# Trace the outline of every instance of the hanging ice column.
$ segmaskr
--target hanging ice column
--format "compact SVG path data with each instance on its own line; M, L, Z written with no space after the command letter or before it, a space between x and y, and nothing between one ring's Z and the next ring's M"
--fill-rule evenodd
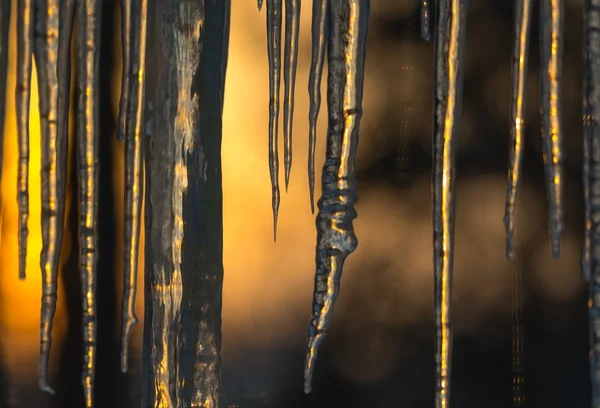
M356 249L358 242L354 232L352 223L357 215L354 206L357 200L357 193L354 167L358 143L360 122L362 115L362 101L366 44L369 22L370 0L337 0L329 3L330 11L330 30L328 57L328 90L327 94L329 119L327 139L326 158L322 175L322 196L318 203L319 213L316 220L317 230L316 276L306 354L304 391L309 394L318 348L323 340L333 312L333 308L339 292L342 269L346 257ZM312 18L321 16L316 12Z
M467 0L438 0L437 5L437 19L435 45L436 60L435 73L434 135L433 146L434 151L433 172L434 279L435 347L436 378L435 383L435 408L445 408L449 406L452 345L451 312L451 298L454 239L454 212L455 150L461 107L464 64Z
M150 0L148 4L147 61L152 61L147 67L145 129L146 196L145 309L142 398L142 407L173 407L180 406L219 407L221 366L221 318L223 273L222 252L222 195L221 150L223 94L229 23L229 1Z

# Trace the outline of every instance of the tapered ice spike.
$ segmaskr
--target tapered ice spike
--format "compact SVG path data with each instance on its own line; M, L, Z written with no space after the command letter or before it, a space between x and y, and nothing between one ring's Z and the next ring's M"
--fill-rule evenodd
M369 24L370 0L340 0L331 3L331 33L329 39L328 105L329 121L327 140L326 158L322 176L322 196L318 203L319 211L316 222L317 232L316 275L306 352L304 378L304 392L310 393L315 363L319 347L327 331L339 291L339 286L344 262L348 255L356 249L358 242L354 232L352 223L357 215L354 205L357 199L355 164L359 135L360 122L362 115L362 101L366 44Z
M98 258L97 246L98 234L98 192L99 170L98 162L99 148L99 53L101 45L101 22L102 0L77 0L77 21L78 25L77 46L78 107L77 144L79 184L79 241L80 253L79 268L82 285L83 309L83 330L84 360L82 376L85 406L92 407L94 403L93 395L97 344L96 281L97 281L96 270Z
M7 78L7 74L9 51L9 29L11 9L11 5L10 0L0 0L0 184L2 179L2 172L4 148L4 127L5 105L5 94ZM3 200L0 193L0 216L2 216L3 208ZM2 224L2 220L0 217L0 227Z
M141 216L143 195L143 133L142 126L144 103L144 95L147 17L147 0L133 0L132 19L131 25L132 31L132 67L137 67L137 71L131 73L128 113L127 115L125 145L126 149L125 180L125 228L124 235L125 249L122 312L122 336L121 369L125 373L128 368L128 343L132 328L138 323L135 308L137 288L138 262L141 224L142 220Z
M563 226L562 179L562 70L564 23L564 0L540 0L540 28L541 72L541 91L542 131L544 168L549 209L549 222L551 253L553 258L557 259L560 255L560 242Z
M269 164L272 192L272 204L274 223L274 227L276 230L276 220L280 202L279 175L278 140L279 95L280 91L281 63L281 45L282 23L282 0L267 0L267 35L268 39L267 46L269 66Z
M438 0L435 45L436 64L435 69L434 132L433 149L433 204L434 290L435 340L435 408L449 408L451 381L452 332L451 321L451 299L454 251L455 155L461 111L465 48L466 44L465 37L466 30L467 0Z
M39 106L42 138L42 167L41 171L42 185L42 250L40 258L40 264L42 275L42 300L38 378L40 388L45 391L52 392L47 380L48 363L51 346L51 335L56 308L57 292L57 280L62 240L65 192L63 187L66 177L60 164L66 157L59 144L57 128L58 104L58 70L59 7L58 0L37 0L36 32L37 31L34 53L38 70Z
M263 0L257 0L258 10L261 11L263 3Z
M430 41L430 32L431 10L430 3L436 0L421 0L420 12L421 24L421 38L426 41Z
M524 145L525 118L526 112L525 108L526 98L529 39L530 34L532 6L533 0L516 0L516 9L515 16L516 20L513 53L511 110L509 160L509 171L507 188L506 209L504 219L506 231L506 257L511 261L514 257L514 237L515 215L517 196L522 168L522 161Z
M122 75L121 90L118 121L117 124L117 139L123 142L125 139L126 125L130 94L130 81L132 66L132 54L131 50L132 36L132 18L136 18L132 14L132 0L121 0L121 34L122 56Z
M29 190L28 186L29 170L29 116L33 44L33 31L34 17L32 0L18 0L17 19L17 82L15 98L19 152L17 194L19 213L19 278L23 281L26 277L26 267L29 207Z
M284 158L285 180L286 193L288 188L292 163L292 140L295 84L298 56L298 50L299 30L301 6L301 0L285 0L285 6L286 22L284 56Z
M321 82L329 31L328 0L313 0L312 11L312 25L311 29L312 43L312 53L308 87L310 104L309 109L309 138L308 161L308 172L311 212L314 214L315 167L315 157L317 133L317 123L321 102Z

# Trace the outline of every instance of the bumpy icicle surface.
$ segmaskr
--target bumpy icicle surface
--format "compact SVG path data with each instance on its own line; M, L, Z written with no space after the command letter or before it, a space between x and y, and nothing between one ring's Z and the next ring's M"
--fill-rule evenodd
M97 327L96 270L98 257L97 248L98 231L97 227L98 215L98 184L99 168L98 164L99 144L99 52L101 45L101 18L102 4L101 0L79 0L77 14L79 29L77 39L78 91L79 99L78 104L77 145L78 156L80 227L79 237L80 241L80 272L82 284L83 308L83 339L84 349L82 381L86 408L93 406L93 391L95 374Z
M435 53L436 53L435 79L433 189L434 267L435 350L436 377L435 384L435 408L444 408L449 407L452 341L451 320L451 291L454 241L454 213L455 151L461 107L465 46L467 0L438 0Z
M587 179L583 181L589 186L589 198L587 202L590 217L588 218L591 250L588 255L590 260L589 301L590 363L590 373L592 389L592 408L600 408L600 0L585 0L584 19L585 41L584 96L584 116L585 164L588 168L584 175Z
M36 66L39 67L39 99L42 135L42 236L43 244L41 256L42 286L42 301L38 381L41 389L53 393L47 382L48 363L51 344L51 334L57 299L57 278L61 245L64 201L64 189L62 185L66 175L60 173L59 160L65 157L60 157L57 135L58 78L57 71L59 20L58 0L38 0L36 24L38 33L35 49Z
M9 23L10 21L10 0L0 0L0 182L2 179L3 153L4 147L4 123L5 101L5 93L7 76L8 58ZM2 212L2 199L0 196L0 226L2 222L1 216Z
M221 384L221 316L223 273L222 252L222 186L221 151L223 92L227 47L230 1L206 1L148 0L147 61L154 61L147 65L145 114L146 132L145 167L146 171L145 230L145 296L142 405L146 407L219 407ZM172 50L165 58L164 49Z
M562 201L561 197L562 189L562 153L561 149L562 129L562 98L561 85L563 48L564 0L540 0L541 17L540 36L541 49L542 125L543 153L547 193L549 208L549 226L552 257L556 259L560 256L560 241L562 233Z
M315 168L315 154L317 134L317 123L321 102L321 82L327 44L327 40L329 35L328 0L313 0L312 13L312 53L308 87L310 104L309 109L309 141L308 170L309 188L311 208L311 212L314 213Z
M142 129L144 90L146 43L147 11L147 0L133 0L134 7L132 15L134 19L131 23L133 36L132 41L132 66L135 70L132 74L127 117L125 142L126 146L125 181L125 229L124 234L125 250L122 313L122 339L121 368L123 372L127 372L128 362L128 342L132 328L138 321L135 311L141 217L141 208L143 193L143 138Z
M329 42L328 103L329 122L328 127L326 158L322 176L322 196L318 203L319 211L316 222L317 234L316 270L312 312L307 343L304 380L304 391L310 393L313 373L318 350L330 322L335 302L339 293L340 281L344 262L348 255L356 249L358 242L354 232L352 222L357 215L354 205L357 200L356 180L354 171L362 109L363 80L370 9L370 0L340 0L331 3L331 34Z
M281 67L281 45L282 23L282 0L267 0L267 45L269 68L269 164L272 192L272 205L274 221L274 241L276 239L278 212L280 203L279 172L278 143L278 134L279 102Z
M117 127L117 136L120 141L125 141L126 125L131 88L129 84L132 66L131 61L133 55L131 51L132 37L132 0L121 0L121 16L122 72L122 78L119 113Z
M524 144L526 91L529 42L529 36L531 24L532 0L517 0L515 16L516 20L513 54L511 110L511 125L509 156L509 172L507 189L506 210L504 220L506 231L506 257L511 261L514 257L514 234L516 201L521 171Z
M430 3L435 0L421 0L420 19L421 17L421 38L426 41L430 41L430 32L431 10Z
M29 167L29 115L32 65L34 16L32 0L18 0L17 21L17 85L15 99L17 118L18 143L19 147L18 176L17 193L19 212L19 279L26 279L26 265L29 207L29 191L28 187Z
M286 0L285 5L286 22L284 56L284 158L285 180L286 192L288 188L292 162L292 140L295 84L298 56L299 25L300 21L301 4L301 0Z

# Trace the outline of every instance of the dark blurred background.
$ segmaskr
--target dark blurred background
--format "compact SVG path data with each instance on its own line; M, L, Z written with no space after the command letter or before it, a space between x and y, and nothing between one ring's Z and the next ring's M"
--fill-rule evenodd
M434 63L433 44L419 39L418 0L373 0L358 163L359 198L356 228L360 248L348 258L333 324L318 360L313 394L302 395L303 355L313 284L316 232L309 206L306 170L308 122L307 80L310 61L310 2L304 1L294 124L294 161L289 193L283 196L277 244L273 244L267 152L268 85L264 10L259 14L254 1L234 2L224 118L223 161L225 277L223 320L223 406L244 408L297 407L433 407L433 275L430 184ZM588 355L587 292L579 270L583 231L582 152L582 0L567 1L563 87L564 102L565 229L560 260L552 260L548 243L539 110L539 11L535 0L529 64L525 155L517 217L519 249L515 262L506 262L503 219L507 175L511 66L514 18L513 1L469 0L464 97L457 151L457 195L453 300L454 348L452 367L452 405L462 407L512 407L512 369L511 275L521 275L525 350L525 394L528 407L584 407L590 405ZM77 209L70 205L51 362L51 380L58 393L53 397L38 391L36 376L41 285L39 273L40 229L39 210L39 125L36 96L32 97L31 215L27 282L17 280L16 130L13 92L16 74L15 9L13 5L7 105L6 145L2 187L3 207L0 248L0 407L83 407L81 383L81 296L77 265ZM140 405L141 324L133 331L129 374L119 370L122 261L123 147L115 138L121 65L119 1L106 0L104 6L102 61L102 117L100 257L98 268L99 341L95 395L97 407L130 407ZM317 154L319 173L324 157L326 115L323 104ZM137 312L143 317L143 281L140 276Z

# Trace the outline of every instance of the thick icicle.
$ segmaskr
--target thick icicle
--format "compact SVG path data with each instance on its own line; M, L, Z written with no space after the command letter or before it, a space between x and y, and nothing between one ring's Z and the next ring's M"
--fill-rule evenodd
M83 329L84 361L82 377L82 384L84 388L85 407L93 407L93 391L95 374L97 317L96 312L96 270L98 257L97 248L98 231L97 227L98 215L98 191L99 169L98 163L99 147L99 53L101 45L101 20L102 4L101 0L79 0L77 4L78 33L77 38L78 115L77 132L78 170L79 177L80 241L80 272L82 285L83 307Z
M33 31L34 17L32 0L18 0L17 21L17 83L15 99L16 109L19 152L17 195L19 210L19 278L24 280L26 276L27 240L28 234L29 200L28 180L29 174L29 116L33 43Z
M514 256L514 236L515 214L517 195L520 178L524 144L526 91L529 43L529 37L531 22L532 0L516 0L516 10L515 15L516 19L513 55L512 80L511 119L511 128L509 154L510 159L507 189L506 209L504 220L506 231L506 258L512 260Z
M435 385L435 408L445 408L449 406L452 342L451 319L451 292L454 240L454 209L455 149L461 111L465 45L467 0L438 0L435 48L436 57L435 76L434 127L433 194L434 272L435 345L436 378Z
M431 19L430 6L431 1L435 0L421 0L420 16L421 20L421 38L426 41L430 41L430 23Z
M221 354L221 315L223 274L222 251L222 186L221 153L223 87L225 74L227 31L230 6L229 1L150 0L148 5L147 62L146 90L146 139L145 262L145 303L142 402L143 407L218 407L220 398Z
M129 83L131 74L132 65L131 61L132 57L131 49L132 37L132 0L121 0L121 27L122 61L122 76L120 102L119 113L117 127L117 136L120 141L125 141L126 125L131 87Z
M132 58L131 65L133 69L130 89L125 140L126 152L125 175L125 229L124 233L125 249L122 312L122 337L121 370L126 373L128 366L128 342L132 327L138 323L138 319L135 313L135 306L137 287L138 261L143 190L143 137L142 130L146 44L147 10L147 0L134 0L132 11Z
M354 205L357 200L356 182L354 169L359 136L359 128L362 115L362 101L365 59L370 9L370 0L341 0L330 3L331 21L331 35L329 40L328 105L329 118L326 157L322 178L322 196L318 203L319 213L316 220L317 230L316 270L312 312L310 322L306 351L304 382L304 392L310 393L313 372L318 350L327 330L338 294L343 265L347 256L355 250L358 244L353 228L352 222L357 215Z
M36 19L36 25L38 32L34 53L38 70L39 100L42 136L42 235L43 245L40 260L42 275L42 300L38 380L41 390L53 393L47 382L47 373L49 356L51 345L51 334L57 299L57 279L62 238L64 195L63 183L66 178L58 164L61 158L59 153L57 125L58 91L58 73L57 68L59 25L59 9L58 0L39 0L36 4L38 13Z
M585 157L584 164L588 167L584 173L585 182L589 188L587 200L589 215L587 222L589 226L590 249L589 253L589 299L590 365L590 374L592 389L592 408L600 408L600 0L585 0L584 5L585 54L584 81L584 140L586 144L584 148ZM584 271L587 266L584 262Z
M281 52L282 16L282 0L267 0L267 45L269 68L269 166L272 190L272 206L274 222L274 241L276 239L278 212L280 203L279 172L278 143L279 96L280 88Z
M552 257L556 259L560 256L560 241L562 233L562 167L562 98L561 85L562 69L564 10L564 0L542 0L540 3L541 17L540 37L541 49L542 124L543 153L549 212L549 225Z
M9 37L10 9L11 5L10 0L0 0L0 183L2 179L3 153L4 147L4 125L5 103L5 97L4 93L6 88L8 61L9 43ZM0 191L0 227L2 224L1 216L3 207L1 193Z
M292 162L292 140L295 84L298 55L298 50L299 30L301 6L301 0L286 0L285 6L286 20L285 35L284 58L284 158L285 180L286 192L288 188Z
M314 215L315 156L315 152L317 135L317 123L321 102L321 83L327 40L329 35L328 0L313 0L312 15L312 53L308 87L310 104L309 111L309 140L308 171L311 211Z

